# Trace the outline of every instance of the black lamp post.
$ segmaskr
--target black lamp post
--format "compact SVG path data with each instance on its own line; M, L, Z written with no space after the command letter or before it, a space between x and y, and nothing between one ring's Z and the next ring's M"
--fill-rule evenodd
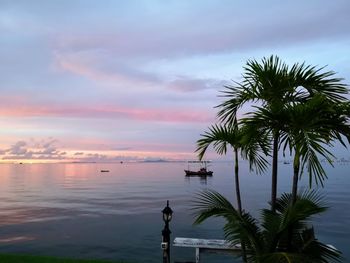
M167 199L167 206L162 210L163 216L163 220L165 223L164 229L162 231L162 242L161 246L163 250L163 263L170 263L170 236L171 232L169 228L169 222L171 221L173 212L171 208L169 206L169 202Z

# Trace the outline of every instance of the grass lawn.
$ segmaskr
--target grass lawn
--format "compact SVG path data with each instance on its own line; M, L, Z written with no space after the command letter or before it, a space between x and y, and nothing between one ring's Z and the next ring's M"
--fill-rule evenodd
M5 254L0 254L0 262L9 263L128 263L125 261L115 261L97 260L93 260L73 259L69 259L52 257L40 256L25 255Z

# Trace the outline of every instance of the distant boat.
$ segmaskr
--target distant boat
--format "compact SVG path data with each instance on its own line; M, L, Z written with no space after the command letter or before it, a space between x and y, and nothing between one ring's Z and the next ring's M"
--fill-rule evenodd
M101 172L109 172L109 170L101 170Z
M196 171L190 170L189 166L187 170L184 170L187 177L188 176L211 176L213 175L213 171L211 171L207 170L207 163L210 163L210 161L189 161L188 163L188 167L190 163L197 163L201 165L200 169Z
M284 161L283 164L290 164L290 162L288 161Z

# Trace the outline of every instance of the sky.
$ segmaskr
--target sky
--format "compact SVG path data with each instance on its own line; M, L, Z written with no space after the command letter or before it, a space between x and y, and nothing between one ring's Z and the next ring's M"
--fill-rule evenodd
M240 80L244 65L248 59L260 59L275 54L288 64L303 62L337 72L337 76L344 78L344 83L350 84L350 0L299 0L289 1L267 0L218 0L214 1L198 0L115 0L111 1L105 0L0 0L0 162L126 161L131 160L182 160L195 159L196 141L207 128L216 121L217 106L222 100L219 95L225 85ZM211 150L207 158L219 158Z

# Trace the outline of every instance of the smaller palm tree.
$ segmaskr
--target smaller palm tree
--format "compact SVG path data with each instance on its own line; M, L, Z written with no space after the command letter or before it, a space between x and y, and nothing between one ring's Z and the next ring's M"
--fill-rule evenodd
M248 126L253 126L260 130L261 133L272 133L272 128L278 126L280 131L280 140L279 145L285 154L287 150L294 155L293 168L293 182L292 193L295 201L297 193L298 180L306 169L309 179L309 185L312 186L313 181L323 186L323 182L327 177L320 160L320 157L325 158L331 165L331 159L334 157L330 150L334 141L338 141L345 147L347 146L345 140L350 141L349 111L350 107L348 102L339 102L335 103L321 94L317 94L306 102L302 103L295 103L287 104L277 112L268 107L255 107L255 112L249 113L251 118L243 118L241 122Z
M238 152L240 149L242 158L249 160L251 170L255 167L258 173L259 173L266 169L267 165L267 161L259 154L259 149L262 149L267 154L268 149L266 140L262 140L263 136L259 136L252 126L246 126L239 128L236 122L234 125L226 126L214 125L210 127L208 131L202 134L202 138L197 141L197 150L199 159L202 160L210 144L212 144L219 155L226 154L228 146L231 146L234 152L235 176L235 186L238 210L241 215L242 213L242 204L240 190L239 173L238 156ZM245 254L245 245L242 240L242 249L243 261L247 262Z
M218 154L222 155L227 153L227 148L230 147L233 149L235 170L235 180L236 194L238 210L242 212L242 206L240 192L239 175L238 152L241 151L241 157L249 161L251 171L254 169L259 173L263 172L266 168L268 163L260 153L263 152L266 154L268 153L268 142L262 134L257 134L258 131L252 126L246 126L238 127L237 122L234 125L224 126L216 124L209 127L209 131L207 131L203 134L201 134L202 138L197 141L197 147L196 151L200 160L202 160L209 146L213 145L214 149Z
M349 115L346 111L347 103L334 103L327 99L322 95L316 95L311 99L303 104L291 105L287 105L285 112L286 128L281 137L281 143L284 149L289 148L291 153L294 153L293 170L293 185L292 192L294 201L296 197L297 193L298 178L302 175L304 168L307 168L307 172L309 176L309 185L311 186L314 178L316 183L323 185L323 180L328 177L322 166L318 156L325 158L331 164L332 153L328 150L332 145L332 141L339 141L342 145L346 147L344 138L350 139L350 129L348 122Z
M262 214L261 224L247 212L239 213L229 201L217 192L211 190L207 190L198 194L195 198L193 208L195 212L195 224L199 224L211 217L222 217L227 221L223 228L225 234L225 238L233 244L237 244L243 241L246 246L247 262L272 263L287 263L291 262L300 263L316 263L341 262L340 252L333 247L316 240L313 227L309 225L310 218L323 212L327 209L323 204L322 198L314 191L305 192L298 196L294 204L291 202L292 194L284 194L276 201L276 212L266 209L262 210ZM288 240L291 233L292 240Z

